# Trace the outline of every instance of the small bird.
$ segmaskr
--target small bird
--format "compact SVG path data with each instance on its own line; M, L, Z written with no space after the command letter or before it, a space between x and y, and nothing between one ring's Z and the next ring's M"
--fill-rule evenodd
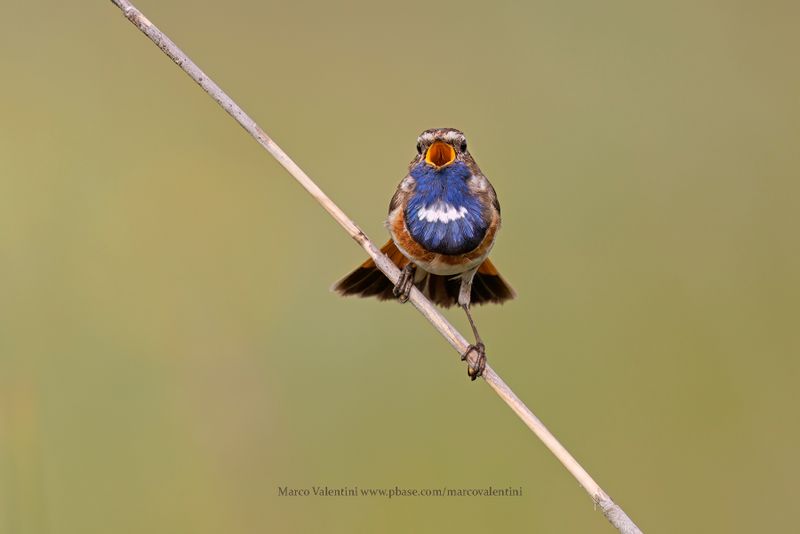
M475 338L462 356L463 361L473 351L478 354L477 368L467 368L472 381L481 375L486 363L485 348L470 312L470 305L490 302L501 303L516 296L515 292L503 278L488 258L500 225L500 208L495 191L468 151L466 138L461 131L451 128L439 128L423 131L417 139L417 153L409 166L409 172L399 185L390 202L386 225L392 237L381 249L403 272L394 286L370 259L335 284L333 289L343 295L374 296L381 300L396 299L406 303L413 285L433 302L446 308L457 304L465 311Z

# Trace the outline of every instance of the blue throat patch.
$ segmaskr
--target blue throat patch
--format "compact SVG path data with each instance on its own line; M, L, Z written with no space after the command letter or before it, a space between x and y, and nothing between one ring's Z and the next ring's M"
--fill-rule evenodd
M489 225L480 199L470 191L467 182L471 175L469 168L463 162L456 162L448 166L437 170L424 163L412 169L410 173L416 181L416 185L405 208L405 221L412 238L428 251L449 255L457 255L469 252L478 247L485 237Z

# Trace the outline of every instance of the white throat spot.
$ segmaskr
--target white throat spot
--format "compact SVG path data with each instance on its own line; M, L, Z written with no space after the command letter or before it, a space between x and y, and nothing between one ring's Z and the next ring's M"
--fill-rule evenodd
M424 206L419 209L417 213L418 219L433 223L436 222L448 223L465 217L467 213L467 208L463 206L457 208L450 204L442 202L438 202L431 206Z

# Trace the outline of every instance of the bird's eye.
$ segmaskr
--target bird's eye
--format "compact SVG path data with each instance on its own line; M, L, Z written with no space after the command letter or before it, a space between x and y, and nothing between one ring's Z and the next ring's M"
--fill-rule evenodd
M462 152L466 152L467 150L467 143L465 140L461 142L460 147L460 151Z
M422 154L422 143L421 141L417 143L417 150L419 154Z

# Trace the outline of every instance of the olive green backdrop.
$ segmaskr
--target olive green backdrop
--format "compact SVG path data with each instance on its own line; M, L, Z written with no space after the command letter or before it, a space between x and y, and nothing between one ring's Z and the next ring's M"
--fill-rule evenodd
M800 474L798 412L800 261L800 98L796 2L407 2L403 3L138 1L139 7L227 90L376 242L387 239L381 221L422 129L449 125L466 131L473 154L498 191L505 221L492 257L520 294L516 302L475 312L494 367L646 532L762 532L791 530ZM361 261L365 255L270 157L107 1L79 3L10 1L4 4L0 57L0 525L3 533L436 532L613 532L578 484L483 383L470 383L456 353L410 306L339 298L328 291L331 283ZM323 486L370 488L523 488L523 497L280 497L277 488ZM447 313L459 328L467 328L461 313Z

